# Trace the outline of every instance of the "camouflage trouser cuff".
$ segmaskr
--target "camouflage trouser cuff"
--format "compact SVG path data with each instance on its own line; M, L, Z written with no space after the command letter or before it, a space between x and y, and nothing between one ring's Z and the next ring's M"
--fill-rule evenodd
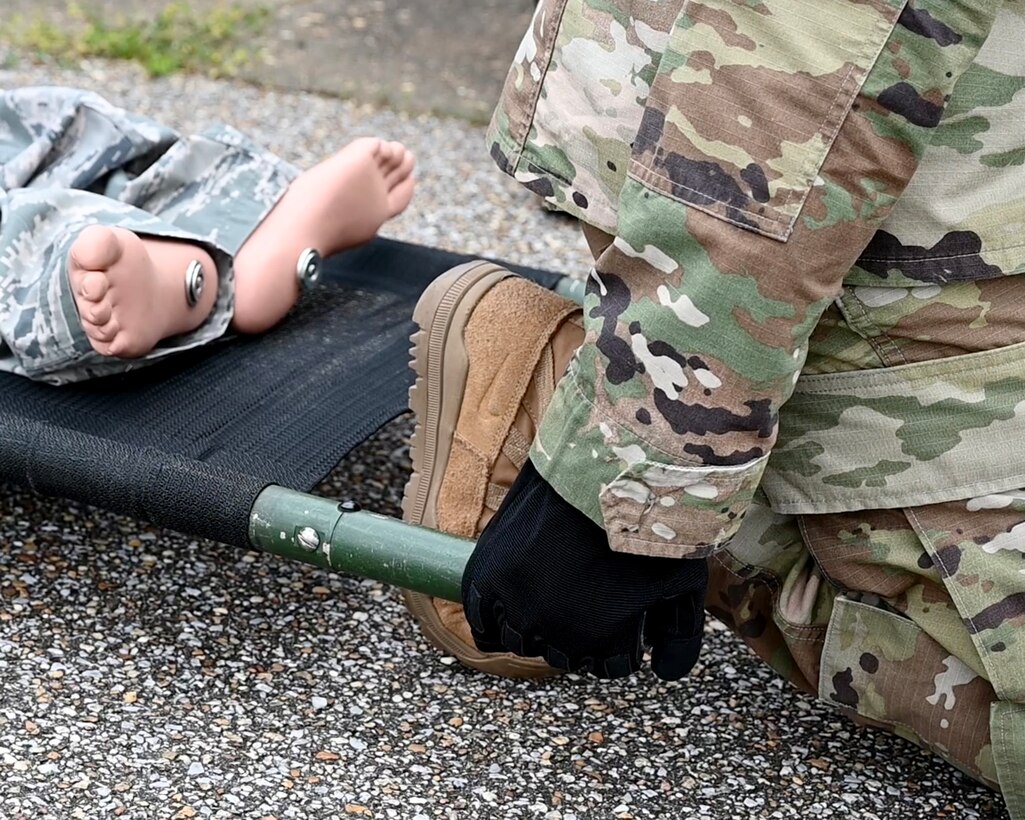
M590 420L592 405L584 399L572 376L567 374L557 386L551 402L543 417L530 452L530 458L538 472L567 502L604 528L604 522L599 501L600 487L614 479L618 471L614 465L598 457L597 451L592 458L590 445L582 434Z

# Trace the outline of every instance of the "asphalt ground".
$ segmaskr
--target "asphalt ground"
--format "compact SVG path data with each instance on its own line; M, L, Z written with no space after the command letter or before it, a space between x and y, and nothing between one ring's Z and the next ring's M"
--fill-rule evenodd
M646 673L612 683L572 676L536 683L510 682L469 672L425 645L392 588L198 540L98 510L0 486L0 817L15 820L214 818L578 818L876 818L1006 818L1001 798L924 751L884 732L858 728L814 700L790 691L723 628L711 623L702 660L688 680L665 685ZM485 155L482 129L452 120L413 117L337 99L192 78L151 81L127 65L96 62L71 70L22 62L0 73L0 87L50 83L92 88L119 104L192 132L217 119L232 123L283 156L306 167L354 135L376 134L404 140L419 157L419 188L412 207L384 232L397 238L490 255L579 274L586 272L586 251L572 223L542 211L530 195L500 176ZM408 464L409 420L398 420L353 453L319 490L396 516Z

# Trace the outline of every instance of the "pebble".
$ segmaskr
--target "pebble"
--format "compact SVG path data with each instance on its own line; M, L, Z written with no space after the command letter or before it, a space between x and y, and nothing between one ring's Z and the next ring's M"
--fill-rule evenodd
M468 671L427 646L392 588L270 556L188 538L95 509L0 486L0 817L60 820L70 817L327 819L350 805L358 817L430 820L470 817L632 818L879 818L909 820L930 817L1007 820L1001 798L914 745L881 731L856 727L831 710L787 687L718 623L710 623L701 662L686 680L666 685L646 672L608 683L575 675L537 682L507 681ZM0 88L51 83L90 87L119 104L190 132L226 120L293 162L306 167L357 135L378 134L405 141L418 156L418 192L409 211L385 229L390 236L584 275L588 267L586 248L571 222L540 209L531 195L499 174L485 154L483 130L454 121L400 115L333 99L189 77L150 80L130 66L93 60L76 72L56 65L0 67ZM397 516L408 465L409 419L401 417L353 452L317 491Z

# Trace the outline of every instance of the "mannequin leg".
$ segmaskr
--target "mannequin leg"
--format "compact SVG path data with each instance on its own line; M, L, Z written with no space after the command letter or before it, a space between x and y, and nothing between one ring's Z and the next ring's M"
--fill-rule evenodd
M235 257L236 302L232 328L243 333L261 333L281 321L300 295L295 266L302 249L313 247L326 256L370 240L385 221L406 209L413 192L413 156L399 143L368 138L357 140L294 180L270 213L242 245ZM83 327L93 348L103 355L132 359L146 355L163 339L193 330L208 317L217 293L216 265L201 247L182 241L145 238L125 229L95 225L84 230L73 243L68 258L68 273ZM193 259L201 263L206 281L200 301L190 307L186 294L185 273Z
M163 339L193 330L204 321L212 309L217 294L217 271L211 256L200 247L183 242L141 237L123 228L94 225L82 231L71 248L68 259L68 273L82 325L94 349L103 355L124 358L135 358L145 355ZM200 261L204 276L203 292L195 305L190 306L186 297L185 274L192 260Z
M357 140L297 178L261 224L240 248L235 258L236 304L232 328L242 333L260 333L278 323L293 306L299 295L295 266L302 250L311 246L326 256L371 240L384 222L400 213L409 204L413 189L413 155L400 143L371 138Z

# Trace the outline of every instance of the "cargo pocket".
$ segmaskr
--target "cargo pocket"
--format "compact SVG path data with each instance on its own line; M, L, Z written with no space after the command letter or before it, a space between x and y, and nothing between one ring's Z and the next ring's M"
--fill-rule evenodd
M782 2L749 4L712 0L687 3L675 24L648 99L634 146L629 175L652 189L726 221L783 242L788 239L838 131L889 36L904 4L904 0L863 3L852 0L786 0Z
M1012 819L1025 819L1025 649L1021 640L1025 596L1021 573L1020 536L1025 509L1020 488L1008 493L987 495L956 502L905 510L907 517L938 570L995 692L991 715L992 751L1000 786Z
M990 683L948 652L913 621L889 610L844 595L836 598L824 644L818 695L828 702L929 749L978 780L996 788L997 776L990 737L990 708L996 698Z

